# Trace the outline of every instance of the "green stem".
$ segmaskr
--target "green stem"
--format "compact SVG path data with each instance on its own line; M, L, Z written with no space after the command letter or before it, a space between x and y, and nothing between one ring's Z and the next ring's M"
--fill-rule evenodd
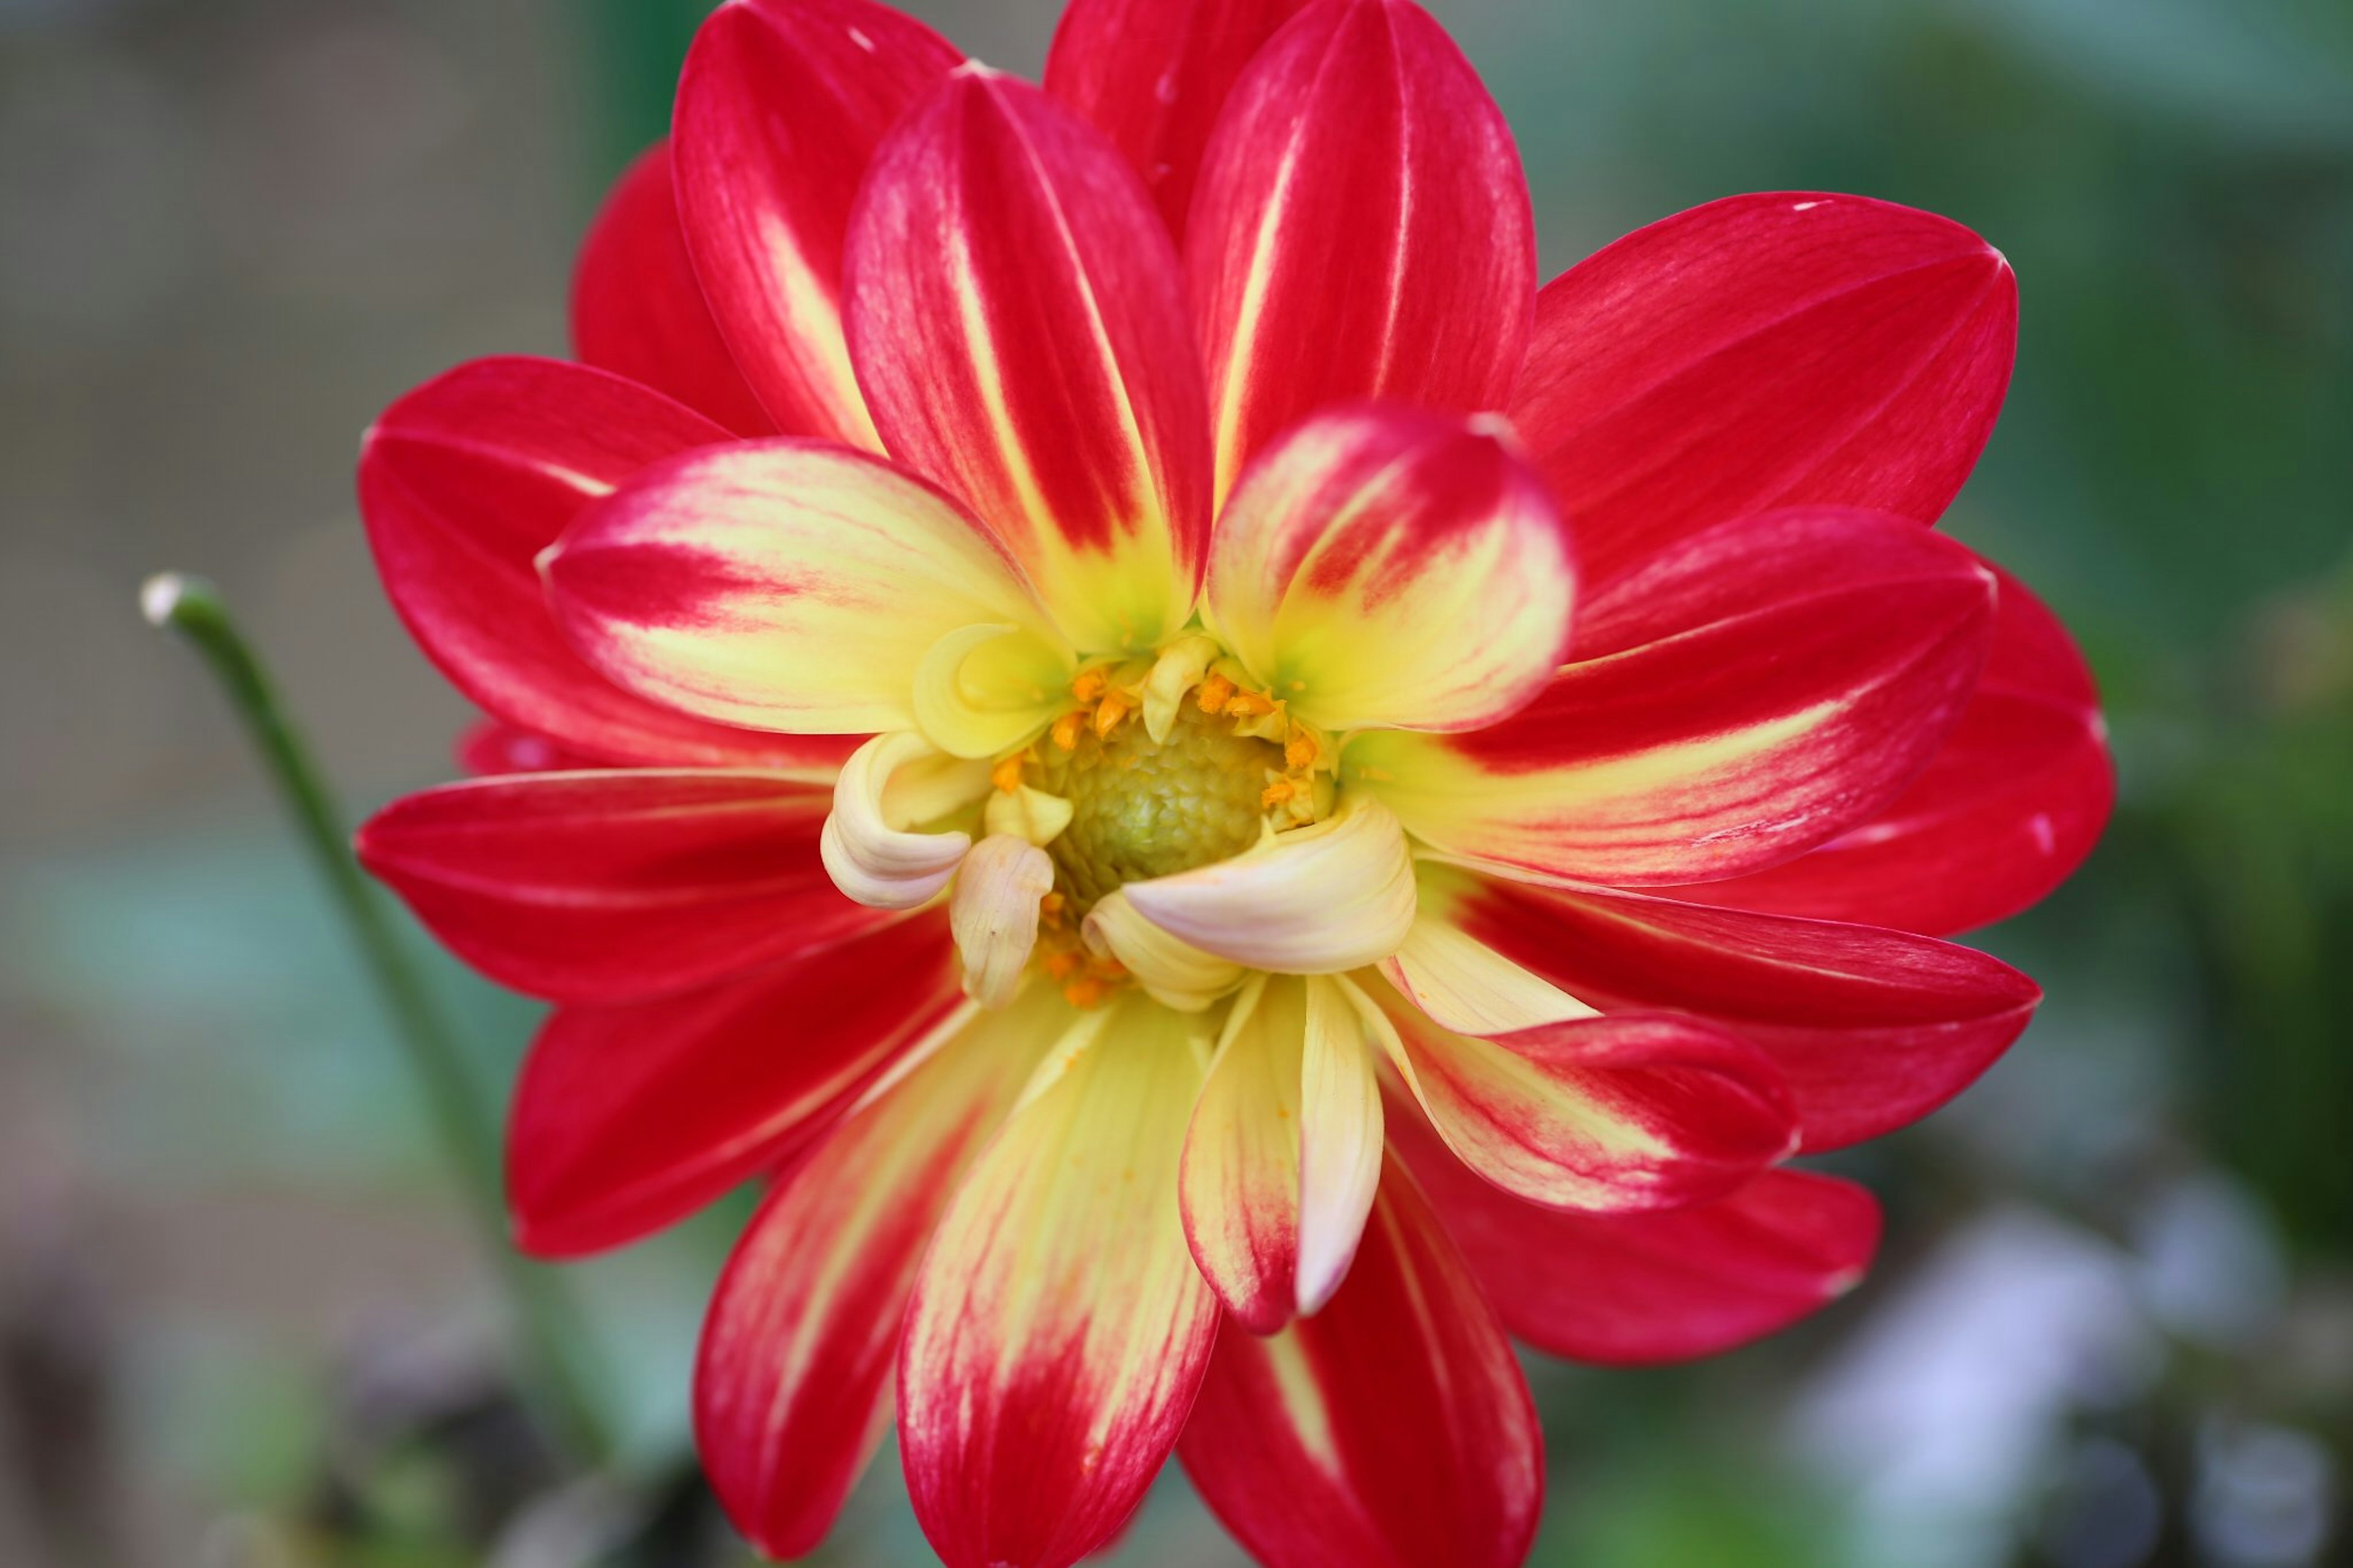
M522 1257L512 1246L501 1193L500 1129L428 988L351 852L347 833L319 771L257 658L213 585L201 578L164 573L142 584L140 604L149 623L181 633L203 657L239 716L293 818L298 836L327 884L332 900L395 1025L449 1164L508 1291L517 1330L526 1343L541 1407L556 1436L584 1463L601 1466L613 1453L584 1368L591 1363L587 1324L560 1277Z

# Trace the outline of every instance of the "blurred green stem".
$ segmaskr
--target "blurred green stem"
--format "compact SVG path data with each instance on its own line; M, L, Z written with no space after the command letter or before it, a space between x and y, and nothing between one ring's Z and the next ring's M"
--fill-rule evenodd
M347 833L315 763L288 717L266 672L210 582L166 573L143 584L140 604L149 623L178 632L199 651L239 716L290 811L298 835L327 883L336 907L378 990L417 1080L442 1148L507 1289L515 1322L533 1363L534 1392L557 1438L585 1464L604 1465L613 1453L586 1370L591 1363L587 1324L560 1276L518 1255L510 1242L501 1190L500 1129L433 997L351 851Z

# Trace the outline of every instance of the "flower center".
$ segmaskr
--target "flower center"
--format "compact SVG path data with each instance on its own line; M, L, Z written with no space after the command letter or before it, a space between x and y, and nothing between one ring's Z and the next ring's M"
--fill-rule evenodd
M1234 732L1231 722L1184 703L1166 740L1155 742L1142 722L1124 722L1103 736L1082 730L1071 751L1044 746L1036 769L1039 786L1071 802L1071 823L1048 847L1058 868L1057 882L1081 912L1125 882L1171 875L1231 858L1257 843L1266 814L1264 793L1286 767L1283 746Z

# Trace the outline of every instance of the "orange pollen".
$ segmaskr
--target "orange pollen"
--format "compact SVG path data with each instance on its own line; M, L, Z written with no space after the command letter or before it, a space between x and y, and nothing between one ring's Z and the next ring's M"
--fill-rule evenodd
M1132 709L1131 700L1123 692L1114 690L1104 695L1093 716L1093 731L1099 739L1108 737L1128 715Z
M1021 778L1025 759L1023 754L1018 753L1001 760L993 766L990 773L991 782L997 790L1008 795L1017 794L1021 785Z
M1073 1007L1087 1008L1098 1005L1108 1000L1118 986L1114 980L1089 975L1068 983L1061 988L1065 1000Z
M1274 780L1264 789L1261 797L1261 807L1271 808L1292 799L1299 793L1299 787L1295 782L1287 778Z
M1213 715L1222 712L1237 689L1234 683L1224 675L1213 672L1203 680L1199 688L1197 701L1201 711Z
M1103 696L1108 686L1108 679L1103 669L1098 668L1082 671L1071 681L1070 689L1072 696L1082 703L1092 704Z
M1263 694L1253 691L1236 689L1224 705L1225 711L1239 717L1255 717L1272 712L1276 706L1275 701Z
M1313 736L1303 732L1293 733L1287 742L1284 754L1287 766L1293 770L1303 770L1312 766L1318 756L1319 748Z
M1075 949L1061 948L1048 952L1042 962L1049 974L1058 981L1068 980L1078 974L1084 966L1085 960L1082 954Z
M1052 725L1050 733L1053 743L1063 752L1074 752L1086 725L1087 716L1083 710L1074 710L1059 717Z

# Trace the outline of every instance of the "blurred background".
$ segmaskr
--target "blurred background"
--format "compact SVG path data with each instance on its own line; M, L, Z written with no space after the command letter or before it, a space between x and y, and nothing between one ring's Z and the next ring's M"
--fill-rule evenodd
M1537 1563L1575 1568L2299 1568L2353 1561L2353 5L2309 0L1433 0L1512 116L1534 186L1549 273L1651 217L1736 190L1816 186L1901 200L1967 221L2007 252L2023 288L2022 353L2003 424L1947 526L2026 576L2084 638L2111 705L2124 795L2108 839L2073 884L1983 942L2042 980L2051 1000L2021 1046L1962 1103L1841 1164L1887 1201L1891 1241L1871 1282L1803 1329L1705 1365L1635 1373L1534 1365L1554 1476ZM496 1285L439 1166L400 1058L224 707L191 657L140 623L136 584L164 566L208 572L240 608L354 812L444 776L463 708L406 641L375 588L349 492L358 432L398 392L459 359L495 350L560 353L570 251L607 177L664 127L674 68L703 6L683 0L0 0L0 1563L26 1567L733 1563L684 1459L688 1362L702 1304L740 1210L581 1269L625 1479L581 1482L548 1452L517 1402ZM1035 72L1051 30L1051 0L917 0L911 7L993 64ZM428 958L485 1085L501 1094L533 1013ZM1173 1470L1118 1559L1140 1566L1240 1563ZM887 1451L821 1562L927 1563Z

